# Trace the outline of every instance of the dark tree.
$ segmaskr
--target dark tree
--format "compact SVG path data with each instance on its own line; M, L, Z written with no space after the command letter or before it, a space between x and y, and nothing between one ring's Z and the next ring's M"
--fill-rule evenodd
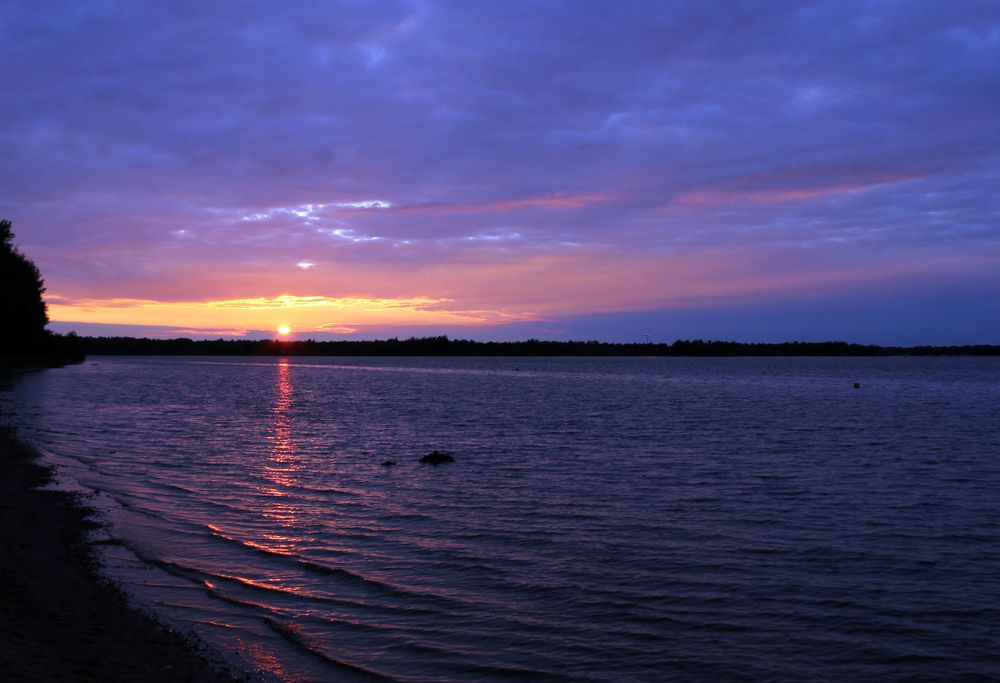
M9 220L0 220L0 353L35 353L47 340L46 325L48 321L46 306L41 296L44 291L43 279L35 264L18 251L14 244L14 237Z

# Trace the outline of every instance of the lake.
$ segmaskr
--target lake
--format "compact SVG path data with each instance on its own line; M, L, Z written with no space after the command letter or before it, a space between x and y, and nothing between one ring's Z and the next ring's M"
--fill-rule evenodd
M271 680L493 681L498 680L853 680L1000 677L1000 358L228 358L96 357L79 366L24 375L3 397L3 411L62 473L62 484L87 492L110 525L100 546L107 572L143 605ZM417 460L434 449L454 454L455 462L432 467Z

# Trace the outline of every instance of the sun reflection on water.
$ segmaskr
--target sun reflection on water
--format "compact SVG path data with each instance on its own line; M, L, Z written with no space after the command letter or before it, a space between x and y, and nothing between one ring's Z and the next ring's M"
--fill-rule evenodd
M293 388L291 367L287 358L281 358L277 366L276 401L271 411L272 421L267 457L264 463L264 476L270 484L258 487L258 491L267 498L263 514L278 523L279 527L263 534L266 540L277 543L286 548L292 544L297 534L288 534L289 530L295 529L298 518L296 507L288 489L297 486L296 473L301 469L293 437L293 419L291 415L293 404Z
M264 672L277 680L294 683L305 679L288 670L280 658L272 651L260 643L248 640L241 640L242 648L237 649L239 653L253 664L258 671Z

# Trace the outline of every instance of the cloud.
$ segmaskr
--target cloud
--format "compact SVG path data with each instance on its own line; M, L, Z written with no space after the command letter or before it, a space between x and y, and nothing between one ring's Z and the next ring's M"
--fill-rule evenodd
M607 202L612 198L601 194L581 194L555 193L550 195L522 197L488 201L456 203L429 202L398 206L398 210L408 212L451 213L499 213L531 209L563 210L584 208L595 203Z
M667 207L678 207L706 205L711 206L729 204L777 204L801 201L873 189L882 185L920 179L920 176L877 175L868 177L856 172L850 180L830 182L831 178L827 177L818 182L811 183L799 173L796 178L789 178L781 182L775 182L773 173L761 182L730 182L718 188L706 188L682 194L672 200ZM768 189L771 184L778 185L778 189Z
M986 269L976 256L999 251L1000 115L1000 6L988 3L869 3L858 0L716 6L694 1L651 4L385 2L376 6L303 0L290 9L272 2L149 5L108 1L82 4L6 3L0 10L4 166L0 170L0 201L24 249L40 264L51 290L116 311L130 296L158 302L240 300L286 292L302 297L443 298L477 320L578 310L703 300L715 280L716 298L795 297L799 288L831 292L854 271L863 281L938 268L943 257ZM730 261L705 255L715 250L739 254ZM807 283L800 264L819 264Z
M359 209L363 210L380 209L387 209L392 208L392 203L384 200L364 200L366 201L344 202L339 202L334 204L335 207L341 209Z
M324 323L316 327L316 331L330 333L338 335L348 335L356 333L362 325L355 324L348 324L332 322L330 323Z
M172 329L167 331L167 334L179 336L193 336L197 337L201 336L218 337L243 337L247 335L249 331L244 328L201 328L197 329L185 328L180 329Z

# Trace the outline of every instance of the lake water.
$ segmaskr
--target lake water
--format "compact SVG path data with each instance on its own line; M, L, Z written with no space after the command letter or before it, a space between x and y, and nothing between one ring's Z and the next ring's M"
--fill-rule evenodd
M862 680L1000 677L1000 358L619 358L292 358L96 358L78 366L26 375L3 396L3 413L60 465L65 479L90 492L110 522L106 569L143 604L198 634L218 651L238 655L266 679L443 681L500 680ZM453 453L457 462L436 467L417 463L434 448Z

